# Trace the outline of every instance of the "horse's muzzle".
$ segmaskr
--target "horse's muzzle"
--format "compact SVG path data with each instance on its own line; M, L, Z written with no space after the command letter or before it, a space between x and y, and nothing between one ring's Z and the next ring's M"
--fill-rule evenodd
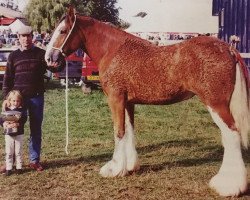
M64 57L60 51L56 49L49 49L51 50L47 50L45 55L45 59L47 63L50 62L56 62L60 63L61 60L65 58Z

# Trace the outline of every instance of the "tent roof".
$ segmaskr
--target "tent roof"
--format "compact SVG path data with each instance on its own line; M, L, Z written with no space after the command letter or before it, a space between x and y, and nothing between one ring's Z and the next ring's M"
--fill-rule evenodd
M25 20L17 19L13 22L13 23L9 25L9 27L13 33L17 33L17 31L21 28L19 27L24 27L22 26L27 25L26 21Z
M0 14L1 12L0 16L2 16L8 18L25 18L23 14L21 13L23 12L13 10L2 6L0 6Z

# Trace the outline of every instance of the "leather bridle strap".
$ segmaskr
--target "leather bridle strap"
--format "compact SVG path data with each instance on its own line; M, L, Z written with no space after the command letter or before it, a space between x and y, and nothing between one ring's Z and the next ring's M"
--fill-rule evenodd
M74 21L72 26L69 32L62 45L60 45L62 46L58 48L53 46L52 47L52 48L60 51L64 57L68 56L63 52L63 48L66 43L74 28L76 23L76 15L75 13Z

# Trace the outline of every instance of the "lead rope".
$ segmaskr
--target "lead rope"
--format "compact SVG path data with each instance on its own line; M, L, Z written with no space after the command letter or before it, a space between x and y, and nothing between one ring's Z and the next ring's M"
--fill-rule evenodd
M69 138L69 128L68 111L68 64L66 61L66 81L65 98L66 102L65 105L66 109L65 107L66 113L66 140L65 151L67 155L69 154L68 150ZM60 50L62 54L64 54L62 48L63 50L63 47L71 34L71 32L72 32L76 22L76 14L74 20L74 21L69 33L68 34L65 40L64 41L64 42L59 50Z
M68 65L66 61L66 85L65 94L65 98L66 104L65 102L66 118L66 140L65 151L68 156L69 153L68 152L69 136L69 128L68 123L69 125L68 118ZM52 46L53 49L55 49L59 50L62 54L62 55L66 56L63 51L63 48L68 39L72 32L75 26L76 22L76 15L75 13L74 21L72 26L66 38L60 48L55 48L57 47Z
M65 98L66 104L65 102L66 118L66 140L65 151L67 155L69 154L68 150L69 138L69 128L68 113L68 64L66 61L66 81L65 94Z

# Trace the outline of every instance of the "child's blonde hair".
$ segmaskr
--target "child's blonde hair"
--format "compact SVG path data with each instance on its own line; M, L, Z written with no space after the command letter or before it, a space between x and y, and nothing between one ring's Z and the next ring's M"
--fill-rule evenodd
M8 100L6 101L10 101L12 98L17 97L21 102L22 104L23 99L21 94L20 91L16 90L13 90L9 92L6 99Z

